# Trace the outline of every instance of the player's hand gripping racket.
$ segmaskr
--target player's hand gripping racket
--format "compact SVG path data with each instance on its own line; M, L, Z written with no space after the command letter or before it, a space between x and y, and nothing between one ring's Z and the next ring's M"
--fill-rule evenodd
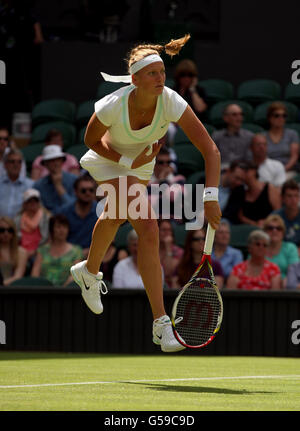
M223 315L223 304L221 296L213 274L211 259L211 254L215 231L208 223L203 255L200 263L190 280L182 289L179 293L174 303L171 317L174 334L177 339L183 346L191 348L200 348L209 344L215 337L220 328Z

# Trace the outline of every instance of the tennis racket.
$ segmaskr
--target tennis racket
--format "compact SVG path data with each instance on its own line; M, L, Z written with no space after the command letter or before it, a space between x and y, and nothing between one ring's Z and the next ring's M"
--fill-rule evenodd
M223 314L223 305L222 298L215 280L212 267L211 256L212 247L214 239L215 231L208 223L208 227L206 235L203 255L200 263L190 280L180 291L173 305L171 318L174 334L179 343L188 348L200 348L209 344L215 337L221 326Z

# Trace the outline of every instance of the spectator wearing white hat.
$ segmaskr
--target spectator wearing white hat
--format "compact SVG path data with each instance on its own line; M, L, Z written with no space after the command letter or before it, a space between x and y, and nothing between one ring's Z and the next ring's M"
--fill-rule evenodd
M21 171L23 159L22 153L18 150L11 149L4 157L5 174L0 177L0 216L6 216L12 219L18 214L21 209L23 202L23 193L28 189L33 187L33 181L29 178L21 175Z
M73 185L77 177L76 175L63 171L62 166L65 160L65 154L58 145L47 145L43 150L42 156L43 156L42 164L44 164L49 171L48 175L38 180L34 184L34 188L40 191L42 204L51 212L57 213L62 205L64 205L74 201L75 198Z
M40 154L34 161L32 165L31 178L35 181L49 174L48 170L42 162L44 157ZM80 173L80 166L78 161L74 155L64 152L66 158L62 166L62 170L71 173L78 176ZM63 151L63 146L64 142L62 133L58 130L52 128L47 134L45 140L45 146L50 145L59 145Z
M41 205L40 192L36 189L31 188L31 189L26 190L23 196L23 203L21 212L15 218L15 222L20 241L20 245L26 250L29 257L34 256L38 247L44 244L48 239L49 230L48 229L50 213Z

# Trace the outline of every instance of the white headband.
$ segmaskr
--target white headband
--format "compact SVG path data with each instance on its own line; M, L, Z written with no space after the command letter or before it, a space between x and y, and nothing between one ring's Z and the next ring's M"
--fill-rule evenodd
M138 72L138 71L152 63L157 62L163 62L162 58L157 54L151 54L136 62L131 66L130 67L130 75L117 76L109 75L103 72L100 73L105 81L116 82L120 82L131 83L132 79L131 75L132 75Z

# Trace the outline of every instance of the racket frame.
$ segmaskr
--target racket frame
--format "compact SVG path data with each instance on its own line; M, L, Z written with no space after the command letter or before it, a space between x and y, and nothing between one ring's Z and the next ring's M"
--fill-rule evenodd
M208 227L206 235L203 255L200 263L189 281L180 291L174 303L172 308L171 319L172 324L173 332L178 342L184 346L192 349L196 349L204 347L211 343L215 337L219 330L222 322L223 316L223 303L221 295L218 287L216 283L212 268L212 264L211 255L215 232L215 231L208 223ZM220 305L220 311L217 322L217 325L213 333L209 339L204 343L200 345L195 346L187 344L185 342L176 331L176 321L175 317L176 315L177 305L181 297L190 286L197 277L206 260L208 264L208 268L211 279L207 278L202 278L209 281L212 287L215 291L218 297Z

